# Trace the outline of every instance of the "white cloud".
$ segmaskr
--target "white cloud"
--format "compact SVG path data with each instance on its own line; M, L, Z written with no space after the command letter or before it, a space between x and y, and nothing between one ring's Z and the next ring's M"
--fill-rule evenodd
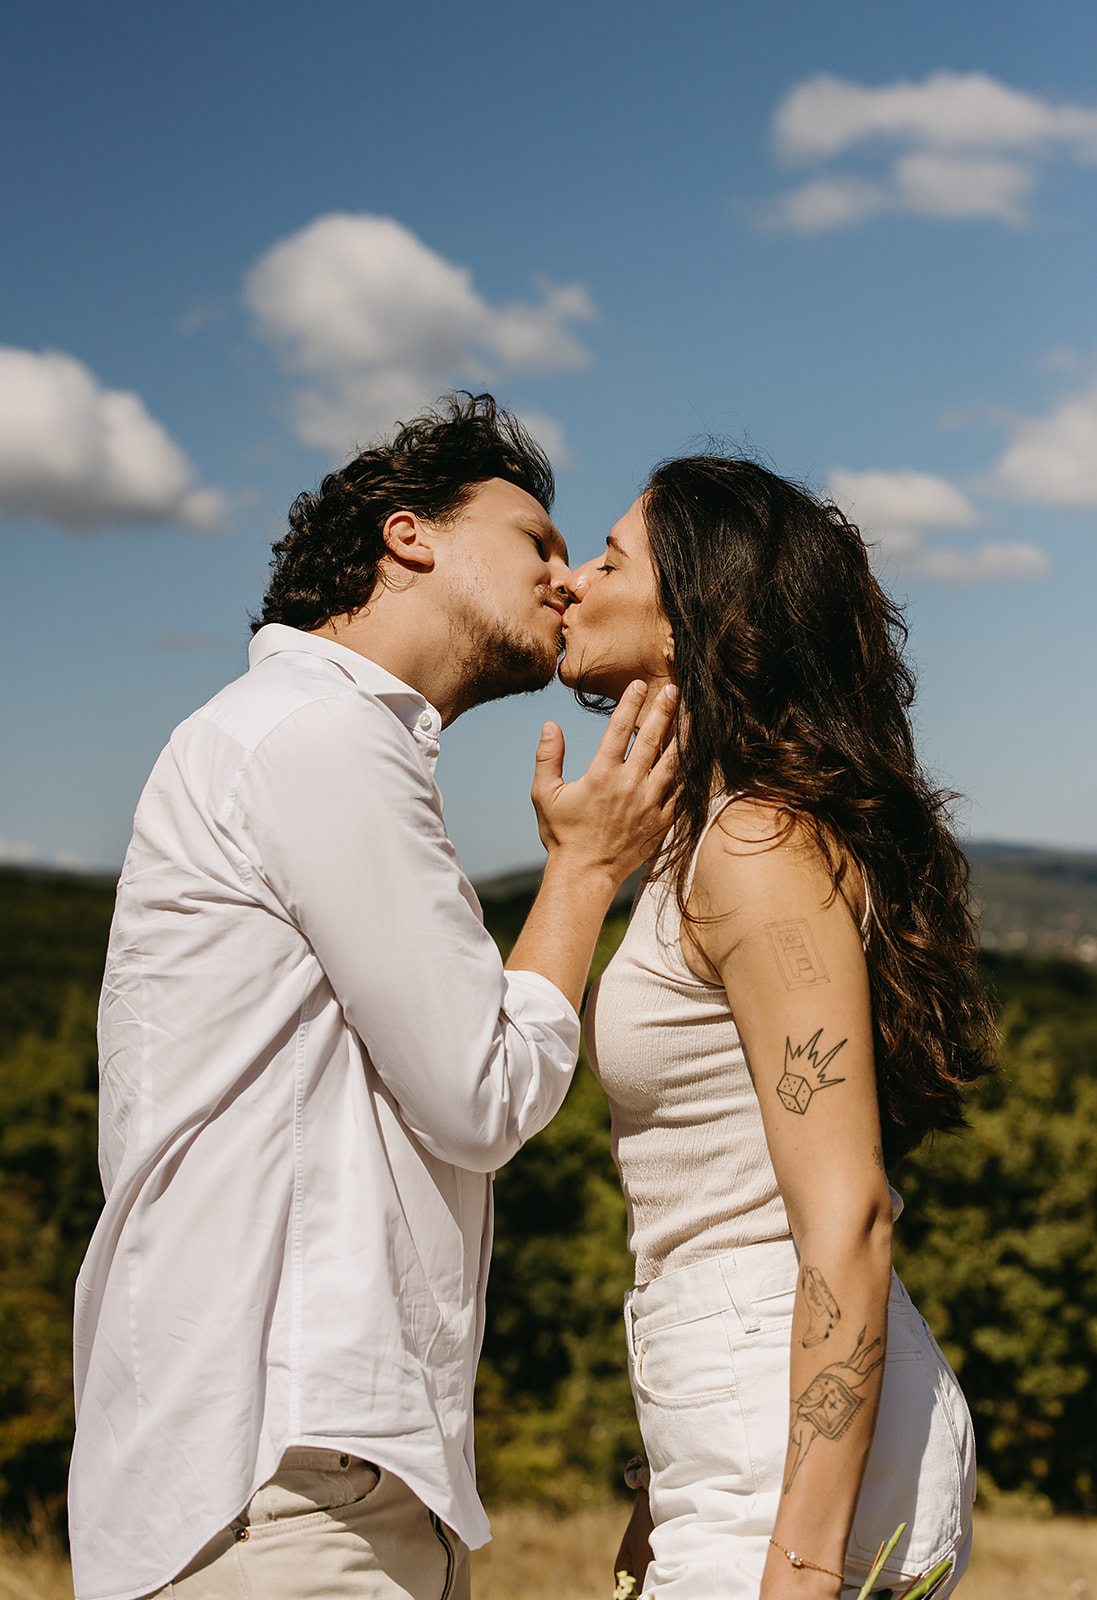
M830 491L843 507L852 507L857 520L884 528L955 528L972 526L979 519L976 509L962 492L944 479L916 471L869 471L857 473L835 468L829 479Z
M1089 388L1062 399L1046 417L1021 419L1012 424L1010 441L992 473L989 487L1023 500L1087 509L1097 508L1097 383Z
M0 862L12 864L31 862L37 858L37 852L33 846L25 842L13 842L0 838Z
M881 180L831 171L779 197L769 215L773 224L806 233L844 226L885 209L947 219L984 218L1022 224L1041 161L1057 154L1081 163L1097 163L1097 109L1069 104L1057 105L1001 83L985 74L941 71L919 83L899 82L876 89L823 74L795 86L776 108L772 130L776 153L787 162L808 166L823 164L848 153L889 144L900 148Z
M35 352L0 346L0 510L16 517L41 517L72 531L86 531L105 524L132 523L149 524L180 523L204 529L215 525L225 511L224 497L217 491L198 487L195 467L135 394L103 388L90 370L73 356L58 351Z
M849 176L840 175L811 181L780 197L771 210L770 219L774 224L794 231L810 233L848 225L874 213L892 208L891 195L885 186Z
M977 523L980 514L965 494L945 479L915 471L870 471L858 473L834 468L829 477L829 493L874 546L879 560L897 566L904 574L951 583L969 583L1000 579L1026 579L1041 575L1049 569L1047 557L1037 546L1021 542L986 542L974 548L927 542L927 531L965 529Z
M0 838L0 864L32 867L38 869L53 867L64 871L77 872L84 870L85 864L79 856L70 851L60 851L51 859L43 857L34 846L24 842L15 843Z
M1084 159L1097 160L1097 110L1069 105L1057 106L1005 85L985 74L939 71L920 83L902 82L873 90L823 73L799 85L787 95L774 116L774 135L779 151L790 160L829 158L872 136L884 136L960 150L1028 150L1041 144L1065 143Z
M1051 568L1045 552L1035 545L1020 541L988 541L970 550L948 547L922 546L918 553L918 562L906 569L919 575L951 583L974 583L999 579L1023 580L1045 575Z
M566 468L572 463L563 428L555 419L538 410L525 409L519 414L519 419L556 468Z
M933 152L916 152L897 159L894 170L894 192L902 208L921 215L948 219L989 218L1017 224L1025 220L1025 206L1035 182L1035 173L1019 163L993 158L965 158Z
M243 293L260 335L280 349L285 365L305 379L295 403L294 423L303 441L339 453L413 413L445 389L457 384L478 386L503 376L579 367L590 359L570 327L595 315L588 294L581 284L558 286L538 281L539 301L492 305L477 291L468 270L445 259L394 218L340 213L323 216L271 248L248 273Z

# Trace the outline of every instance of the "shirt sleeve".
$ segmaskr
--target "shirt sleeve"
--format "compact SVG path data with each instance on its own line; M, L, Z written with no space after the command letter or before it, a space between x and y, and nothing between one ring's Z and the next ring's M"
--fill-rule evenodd
M386 706L359 693L312 702L291 715L260 744L241 779L235 811L255 868L311 946L336 996L411 1131L434 1155L468 1170L489 1171L502 1164L555 1114L567 1091L579 1047L579 1020L563 994L537 973L506 973L443 825L440 796L411 734Z

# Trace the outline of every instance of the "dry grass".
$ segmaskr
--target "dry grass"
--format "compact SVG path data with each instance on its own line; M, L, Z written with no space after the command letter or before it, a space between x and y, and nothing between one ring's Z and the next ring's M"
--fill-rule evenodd
M474 1600L610 1600L609 1571L623 1524L621 1510L581 1512L557 1519L532 1510L513 1508L497 1512L493 1518L495 1541L473 1557ZM1064 1519L1037 1521L983 1515L977 1519L975 1553L969 1574L957 1592L958 1600L1097 1600L1097 1524ZM0 1543L0 1600L73 1600L67 1562L47 1549L23 1550Z
M582 1511L555 1518L532 1509L513 1507L492 1512L493 1542L473 1554L472 1583L474 1600L588 1600L610 1600L613 1590L611 1567L629 1513L618 1506L607 1511Z
M973 1558L969 1575L956 1592L964 1600L1097 1600L1097 1522L1060 1518L1039 1521L984 1515L977 1516Z
M0 1543L0 1600L72 1600L73 1593L68 1563L55 1549L46 1543L31 1549L21 1549L5 1541Z
M556 1520L529 1510L506 1509L493 1514L494 1542L473 1556L474 1600L609 1600L612 1590L609 1571L625 1521L621 1510L581 1513ZM955 1592L957 1600L1097 1600L1097 1524L1058 1518L1042 1521L982 1515L977 1518L974 1552L968 1575Z

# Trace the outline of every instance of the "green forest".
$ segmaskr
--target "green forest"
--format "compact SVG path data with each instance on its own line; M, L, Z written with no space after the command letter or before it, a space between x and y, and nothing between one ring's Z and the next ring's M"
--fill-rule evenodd
M983 1504L1090 1513L1097 1510L1097 1391L1092 1381L1097 1341L1097 967L1063 956L1006 953L999 947L984 954L985 975L999 1010L1001 1073L971 1097L968 1132L936 1139L890 1175L907 1204L897 1230L897 1266L960 1376L976 1422ZM71 1427L70 1318L73 1281L101 1199L96 1159L95 1005L113 899L109 881L0 869L0 1518L9 1525L61 1523ZM478 1463L488 1504L527 1499L564 1508L603 1500L620 1491L620 1466L638 1445L626 1375L619 1306L632 1266L624 1246L624 1208L609 1153L608 1113L602 1093L584 1068L556 1121L497 1176L497 1236L489 1295L489 1321L478 1391ZM529 904L527 891L486 899L488 924L506 950ZM624 929L624 917L614 915L604 929L596 965L604 964Z

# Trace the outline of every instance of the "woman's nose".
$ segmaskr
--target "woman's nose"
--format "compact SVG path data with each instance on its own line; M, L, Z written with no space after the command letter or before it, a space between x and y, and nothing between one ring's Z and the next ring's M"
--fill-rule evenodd
M572 600L576 602L581 600L589 587L590 583L590 575L587 564L572 572L566 584L567 591Z

